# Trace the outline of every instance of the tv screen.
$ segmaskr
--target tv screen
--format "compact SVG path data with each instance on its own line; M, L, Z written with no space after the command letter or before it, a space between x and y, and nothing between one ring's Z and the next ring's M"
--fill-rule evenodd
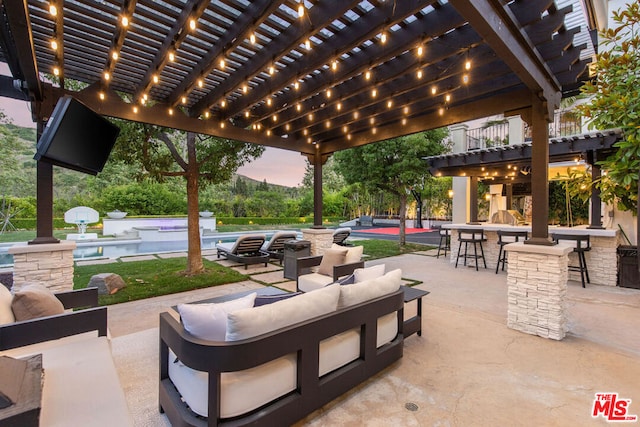
M63 96L58 102L37 144L35 159L70 169L94 175L101 172L108 158L119 133L119 128L71 96Z

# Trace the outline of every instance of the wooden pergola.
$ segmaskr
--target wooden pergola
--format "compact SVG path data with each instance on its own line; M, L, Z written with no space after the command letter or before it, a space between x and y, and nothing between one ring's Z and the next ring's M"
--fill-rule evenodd
M564 94L575 89L589 62L579 57L586 45L572 42L579 29L564 25L571 6L559 9L553 0L357 0L253 0L0 0L0 60L7 62L14 76L0 79L0 95L32 101L34 119L42 129L58 98L68 92L45 81L43 73L58 75L63 87L65 78L87 83L86 89L71 94L102 115L296 151L308 156L315 168L315 223L322 226L322 163L335 151L496 114L520 114L533 128L532 169L540 172L533 184L533 243L548 244L547 213L548 122ZM38 166L38 239L44 243L52 237L51 200L52 166L41 162Z

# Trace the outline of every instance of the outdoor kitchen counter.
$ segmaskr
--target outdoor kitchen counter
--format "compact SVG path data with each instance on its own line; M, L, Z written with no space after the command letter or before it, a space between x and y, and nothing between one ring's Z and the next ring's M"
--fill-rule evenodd
M573 227L549 226L549 236L555 233L560 234L577 234L590 236L591 251L586 252L586 259L591 283L610 286L617 286L617 248L620 243L618 230L612 229L588 229L586 225ZM458 239L458 230L465 230L482 229L487 239L483 244L485 258L488 269L495 269L499 250L497 230L522 231L531 232L531 226L515 226L507 224L487 223L472 224L462 223L453 224L443 224L442 228L451 229L451 242L450 263L455 264L458 253L459 244ZM577 254L569 253L569 265L578 265ZM569 279L580 281L580 272L569 271Z

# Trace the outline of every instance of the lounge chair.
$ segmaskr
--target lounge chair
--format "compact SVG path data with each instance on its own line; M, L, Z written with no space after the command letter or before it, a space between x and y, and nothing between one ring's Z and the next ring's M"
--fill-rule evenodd
M282 265L284 254L284 245L288 240L297 240L297 233L293 231L276 231L269 241L263 244L261 250L264 252L268 253L271 259L278 259Z
M349 236L351 232L351 228L347 227L341 227L343 228L338 228L334 231L333 236L333 243L343 246L353 246L346 242L346 240Z
M218 259L222 256L232 261L244 264L246 270L249 264L257 264L264 263L266 267L269 259L269 254L261 250L262 245L264 244L266 239L265 235L259 234L242 235L234 242L216 244L217 254Z

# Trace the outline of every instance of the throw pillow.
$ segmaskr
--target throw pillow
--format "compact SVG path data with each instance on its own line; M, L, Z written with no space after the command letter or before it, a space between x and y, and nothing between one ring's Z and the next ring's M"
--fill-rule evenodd
M329 248L325 250L322 259L317 272L320 274L328 276L333 276L333 269L334 265L338 265L345 264L347 249L333 249Z
M293 297L302 294L302 292L289 292L291 293L286 293L278 295L266 295L260 296L262 295L257 295L254 303L254 307L262 306Z
M355 278L354 274L350 274L350 275L344 277L333 283L336 283L342 285L350 285L355 283Z
M345 263L348 264L360 261L363 255L363 246L353 246L351 247L347 247L347 254L345 258ZM331 249L336 249L338 250L345 249L345 247L338 245L334 243L331 247Z
M227 320L228 314L237 310L252 307L256 296L255 292L240 298L222 303L180 304L177 307L180 314L181 320L185 328L189 333L197 338L214 341L224 341L226 332Z
M251 338L326 314L336 310L341 287L337 284L304 293L298 296L258 307L238 310L228 315L226 341L236 341Z
M13 296L9 290L4 284L0 283L0 325L11 323L15 322L15 318L11 307Z
M64 313L64 306L48 288L40 284L34 283L30 283L22 286L19 291L15 293L12 303L12 309L16 321L21 321L33 319L46 316L56 315Z
M357 304L392 293L398 290L400 286L402 273L399 268L388 273L381 277L347 286L340 286L340 296L338 306L339 309L351 306Z
M357 283L381 277L385 274L385 266L386 265L382 264L377 265L365 268L359 268L354 270L355 283Z

